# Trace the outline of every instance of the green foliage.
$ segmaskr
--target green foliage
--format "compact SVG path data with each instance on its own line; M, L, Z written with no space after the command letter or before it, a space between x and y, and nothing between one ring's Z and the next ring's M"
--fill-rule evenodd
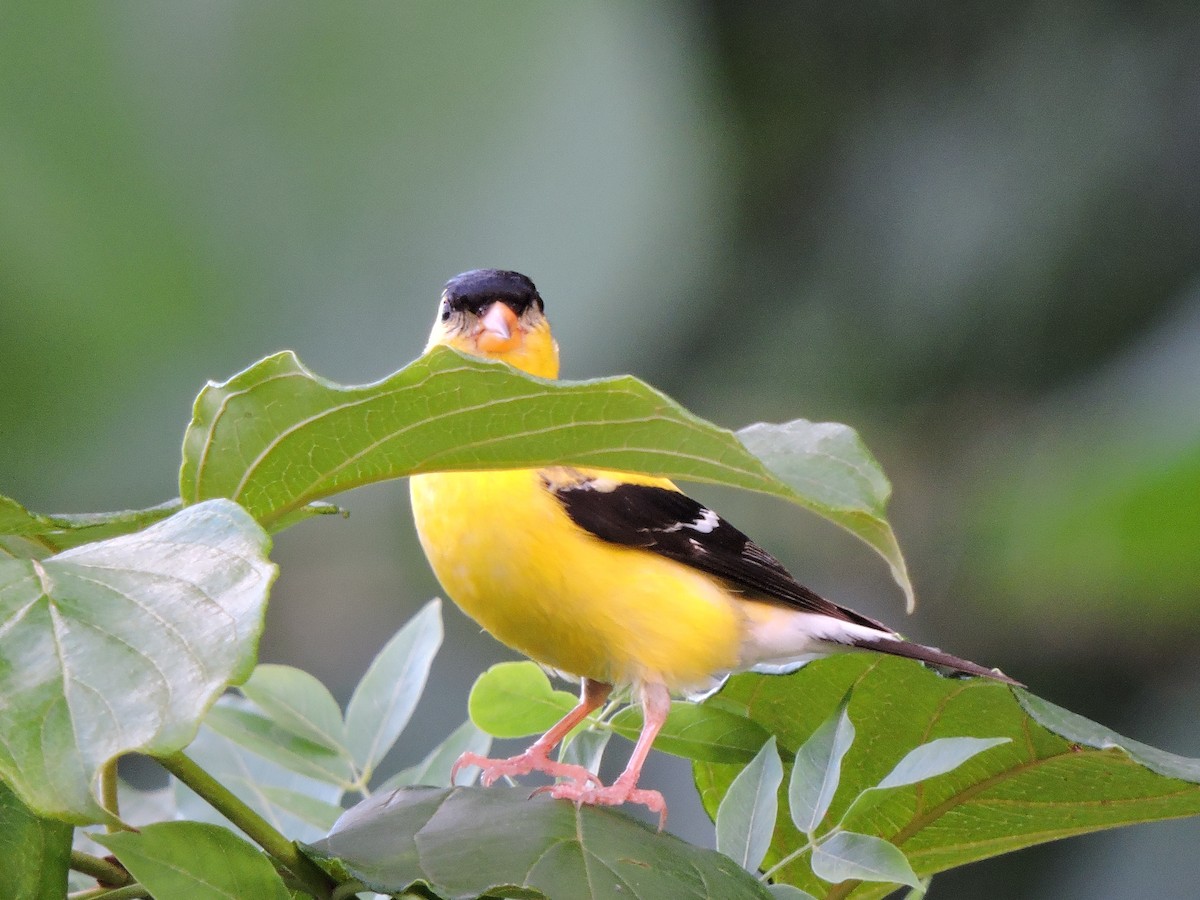
M0 849L31 862L9 868L6 886L33 898L61 892L68 864L92 877L124 873L80 847L68 858L69 824L105 823L117 831L90 836L113 851L142 889L160 896L329 896L363 887L450 897L881 897L901 884L922 892L932 873L1071 833L1200 813L1200 763L1141 745L1025 692L982 679L945 679L911 661L858 655L819 661L790 676L738 675L704 704L674 703L655 747L691 759L704 803L716 820L718 853L699 850L640 825L621 812L528 797L528 789L477 788L468 768L450 785L451 764L462 752L488 753L492 737L518 737L544 731L576 703L531 663L502 664L482 674L471 694L468 721L418 763L379 785L374 773L405 730L442 639L441 604L433 600L391 639L367 669L344 711L316 678L284 665L253 666L274 568L267 533L331 508L321 499L356 485L431 469L571 462L650 471L753 489L794 500L861 536L887 559L906 592L909 585L884 512L888 482L850 429L800 421L730 433L702 421L634 378L558 385L439 350L375 385L347 388L316 379L288 353L269 358L199 396L185 445L180 499L149 510L89 516L43 516L0 496ZM569 735L561 757L596 770L612 736L636 739L642 718L617 695ZM172 775L169 789L143 794L116 782L115 760L134 752L156 757Z

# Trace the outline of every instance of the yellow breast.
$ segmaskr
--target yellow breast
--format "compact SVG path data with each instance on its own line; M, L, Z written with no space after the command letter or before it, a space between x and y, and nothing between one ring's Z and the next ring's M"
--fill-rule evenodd
M410 480L413 510L420 541L437 576L450 598L497 639L544 664L573 674L615 683L657 679L675 690L701 689L713 675L735 668L745 627L735 599L717 582L694 569L648 552L602 541L574 525L534 470L444 473L415 476Z

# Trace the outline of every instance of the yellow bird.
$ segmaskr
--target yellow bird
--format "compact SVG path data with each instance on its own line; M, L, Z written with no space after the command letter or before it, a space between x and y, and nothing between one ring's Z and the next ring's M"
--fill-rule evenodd
M776 559L707 507L682 494L670 480L638 474L564 466L531 469L423 474L411 478L412 507L421 544L446 593L493 636L548 668L583 679L580 704L523 753L503 761L465 753L454 766L480 765L485 786L502 777L541 772L562 780L546 789L552 796L590 804L640 803L666 818L661 793L637 787L641 768L669 711L671 694L702 693L739 670L790 671L813 659L849 650L867 650L911 658L954 672L1015 683L1000 672L905 640L885 625L825 599L798 583ZM445 285L427 349L444 344L475 356L503 361L533 375L553 380L559 374L558 350L533 281L518 272L488 269L462 273ZM630 685L642 706L645 723L625 771L607 787L587 769L550 759L549 753L569 731L606 700L615 685Z

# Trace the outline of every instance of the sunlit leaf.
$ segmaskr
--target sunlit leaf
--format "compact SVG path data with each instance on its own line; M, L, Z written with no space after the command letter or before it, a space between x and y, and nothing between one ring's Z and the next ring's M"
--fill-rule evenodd
M656 750L691 759L700 759L715 762L745 762L754 758L771 735L757 723L714 706L705 706L686 701L674 701L671 705L668 717L654 743ZM641 707L631 706L620 711L611 721L612 730L631 740L636 740L643 724Z
M532 662L506 662L494 665L477 678L469 696L468 709L472 722L486 733L499 738L515 738L544 733L577 704L576 698L567 692L554 690L543 670Z
M269 538L237 504L221 500L190 507L143 531L72 549L47 559L0 561L0 735L0 773L29 806L43 813L82 822L101 820L103 813L93 793L99 768L109 759L130 751L167 755L188 744L204 712L227 684L246 678L253 663L267 596L277 569L267 560Z
M800 748L837 709L849 688L854 687L848 709L858 736L842 764L841 783L825 821L841 822L847 830L882 838L900 848L917 874L923 876L1042 842L1116 826L1200 813L1200 760L1187 759L1135 742L1020 690L982 678L947 679L909 660L849 654L818 661L789 676L738 675L708 702L754 719L777 736L787 768L792 748ZM859 795L883 781L914 748L944 738L1009 739L967 759L952 770L925 781L871 792L871 803L855 803ZM713 816L738 767L697 761L694 766L705 807ZM779 879L821 897L827 889L814 875L807 854L775 872ZM782 816L764 864L772 866L807 838ZM890 888L863 883L845 892L856 900L884 897Z
M800 420L781 426L752 426L738 436L692 415L665 395L630 376L582 382L546 382L497 363L467 357L440 346L388 378L366 386L342 386L312 374L289 351L268 357L223 383L211 383L199 394L185 439L180 494L189 503L216 496L237 499L266 525L306 504L367 483L428 471L518 467L562 463L647 472L765 492L796 502L851 531L884 556L911 604L912 592L901 553L882 512L890 489L878 466L850 428Z

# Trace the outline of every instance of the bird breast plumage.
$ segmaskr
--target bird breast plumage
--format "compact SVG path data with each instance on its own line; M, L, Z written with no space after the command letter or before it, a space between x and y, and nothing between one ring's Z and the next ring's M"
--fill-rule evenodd
M425 474L410 479L413 510L422 545L441 584L451 599L497 639L543 664L568 673L617 684L659 681L676 691L703 690L716 676L736 668L747 624L737 602L714 579L680 563L637 549L608 543L575 526L536 470Z

